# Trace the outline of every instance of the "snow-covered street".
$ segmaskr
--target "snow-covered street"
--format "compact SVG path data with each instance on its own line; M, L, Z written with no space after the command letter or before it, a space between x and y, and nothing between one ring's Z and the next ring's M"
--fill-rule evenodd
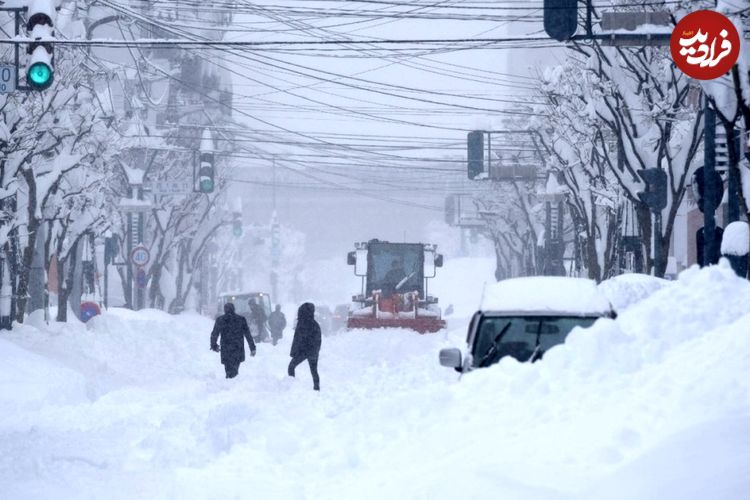
M321 393L314 392L306 363L298 367L296 380L286 376L290 333L276 347L261 343L257 355L241 365L239 378L226 380L217 355L209 350L210 319L189 312L175 317L154 309L137 313L115 308L88 324L23 325L0 337L0 490L3 498L592 498L742 499L750 487L750 286L723 265L703 270L691 269L647 299L628 308L615 320L602 319L589 330L574 330L566 342L532 365L505 358L497 365L459 377L436 362L439 348L463 344L467 317L450 319L448 332L422 336L408 331L351 331L324 338L320 359Z
M523 0L0 0L0 500L136 499L387 500L748 500L750 492L750 0Z

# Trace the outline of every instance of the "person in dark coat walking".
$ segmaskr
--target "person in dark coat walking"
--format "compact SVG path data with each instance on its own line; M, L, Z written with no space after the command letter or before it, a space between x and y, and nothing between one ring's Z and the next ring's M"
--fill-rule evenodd
M276 345L279 339L281 339L283 335L283 331L286 326L286 320L285 316L281 311L280 305L277 304L275 310L269 315L268 319L268 323L271 334L272 342L273 345Z
M234 304L230 302L224 305L225 314L217 318L211 335L211 350L221 353L221 363L225 366L226 378L232 378L237 376L240 363L245 361L244 339L249 343L251 357L256 355L256 346L252 338L246 319L242 316L236 314ZM220 337L221 347L217 343Z
M292 358L288 367L288 375L294 377L295 375L295 368L304 361L307 360L310 368L314 384L314 390L320 390L319 379L317 368L319 353L321 346L321 330L319 325L314 318L315 306L308 302L301 305L298 310L296 326L290 354Z

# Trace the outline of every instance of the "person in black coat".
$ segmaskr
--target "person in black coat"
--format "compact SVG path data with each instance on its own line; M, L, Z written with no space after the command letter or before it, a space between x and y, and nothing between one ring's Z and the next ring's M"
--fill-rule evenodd
M250 349L251 356L255 356L256 352L256 347L251 335L246 319L242 316L235 314L234 303L225 303L224 308L225 314L217 318L211 335L211 350L221 353L221 363L225 366L226 378L232 378L237 375L240 363L245 360L244 339L247 339ZM221 337L221 348L217 342Z
M283 335L283 331L286 326L286 320L285 316L281 311L281 307L277 303L275 310L269 315L268 319L268 323L271 334L272 342L273 345L276 345L279 339L281 339Z
M288 367L288 375L294 377L295 375L295 368L304 361L307 360L310 368L314 384L314 390L320 390L319 379L317 368L318 358L321 345L321 330L319 325L314 318L314 313L315 309L313 304L308 302L301 305L298 310L297 320L290 354L292 358Z

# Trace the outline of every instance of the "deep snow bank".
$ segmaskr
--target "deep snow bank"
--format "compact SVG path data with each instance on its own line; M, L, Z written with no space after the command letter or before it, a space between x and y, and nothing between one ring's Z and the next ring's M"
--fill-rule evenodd
M665 287L670 285L670 281L645 274L631 273L617 276L606 280L599 284L598 288L608 299L616 311L621 311L642 300L650 296L655 292Z
M211 321L194 315L169 316L159 312L111 311L87 328L53 325L42 331L27 326L2 338L24 352L5 350L10 355L33 357L48 392L62 381L45 366L65 367L84 379L91 398L65 397L33 409L17 406L13 418L0 416L0 487L6 498L214 498L237 497L300 498L673 498L743 498L750 487L750 455L745 434L750 414L750 285L724 265L684 272L679 279L621 312L617 320L601 320L590 329L573 331L567 343L548 352L541 364L520 364L511 359L461 377L436 363L439 348L463 343L465 325L456 319L454 331L422 336L402 331L349 332L324 339L320 362L322 393L314 393L306 364L298 367L296 380L285 377L290 335L279 346L259 345L258 356L243 364L237 380L225 381L216 355L207 349ZM444 303L458 302L476 291L464 289L458 276L440 293ZM3 388L14 383L16 371L0 366Z
M0 415L6 417L17 414L21 410L37 409L41 406L81 402L86 400L85 380L79 373L42 356L33 353L16 345L10 341L0 338L0 365L2 372L0 379Z

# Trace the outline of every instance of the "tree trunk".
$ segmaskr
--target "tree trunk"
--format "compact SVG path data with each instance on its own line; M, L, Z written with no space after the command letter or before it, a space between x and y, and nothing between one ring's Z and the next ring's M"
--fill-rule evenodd
M16 292L18 299L17 299L16 322L23 323L28 300L29 288L29 281L36 237L35 232L31 232L31 228L32 224L29 224L30 232L28 236L27 246L23 249L22 264L19 274L18 286Z
M61 279L59 280L57 300L57 308L56 322L67 322L67 302L69 294L69 286L68 279L65 275L65 261L58 260L58 275Z
M176 283L176 291L175 296L170 303L168 310L169 314L175 314L181 312L184 308L184 301L182 292L184 281L184 273L187 262L187 253L184 248L180 248L178 264L178 273Z
M652 239L653 234L652 215L650 211L646 206L637 201L634 205L639 228L641 233L642 249L644 257L643 261L645 264L643 272L646 274L651 274L654 263L651 253Z
M68 258L58 262L58 276L65 276L64 280L61 280L58 293L58 301L57 322L67 322L67 317L68 301L72 290L76 271L76 257L78 249L78 239L76 239L73 244L68 254ZM69 256L73 257L66 276L64 271L67 260L71 260Z
M149 292L149 297L150 307L153 308L162 309L164 305L165 299L160 287L160 283L163 264L156 262L151 266L150 273L151 271L151 282Z

